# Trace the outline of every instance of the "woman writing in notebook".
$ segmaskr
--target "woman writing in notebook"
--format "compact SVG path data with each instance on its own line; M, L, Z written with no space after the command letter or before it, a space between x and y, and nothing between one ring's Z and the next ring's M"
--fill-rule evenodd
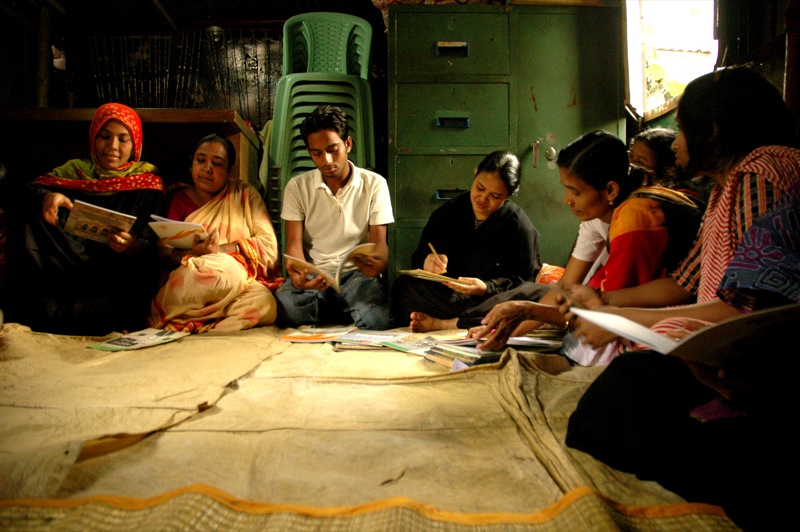
M193 155L191 170L193 185L176 191L169 201L168 219L191 222L203 225L209 237L201 241L196 235L194 245L188 249L176 249L161 245L162 254L171 259L175 268L152 302L150 323L152 327L192 332L203 332L209 330L235 331L273 323L277 313L277 306L271 290L279 286L282 279L271 276L278 256L276 236L263 200L254 187L231 177L231 169L235 163L236 151L230 140L215 133L200 139Z
M538 248L539 234L528 216L511 198L519 189L520 165L516 155L506 151L496 151L486 156L477 167L470 190L449 201L434 211L427 222L411 261L411 267L454 278L460 282L434 282L403 275L397 278L392 288L392 302L397 320L410 320L411 331L420 332L476 325L494 304L503 301L509 290L517 288L524 282L534 280L541 267ZM527 296L533 299L547 291L547 287L531 284Z
M630 171L627 150L624 142L609 132L597 130L577 138L559 152L557 160L560 179L565 191L564 202L582 222L599 220L609 225L607 261L589 278L588 285L600 290L613 290L634 286L666 276L685 254L691 244L701 216L695 204L683 194L663 187L642 187L641 173ZM509 336L523 334L544 323L563 326L567 323L556 305L556 291L551 291L537 301L519 297L499 305L489 312L482 326L473 328L468 335L477 338L489 338L482 347L500 349ZM573 335L567 335L562 353L573 361L583 365L606 364L619 353L618 344L598 349L582 343Z
M31 185L33 205L28 209L32 214L25 227L26 261L23 280L32 292L25 299L20 320L37 330L67 334L105 335L112 331L135 330L145 327L148 304L158 286L158 267L154 244L156 239L147 225L151 214L159 213L164 203L163 184L155 166L142 160L142 122L134 110L122 104L108 102L95 111L89 130L89 159L73 159L38 178ZM137 217L129 231L112 230L106 243L66 234L62 228L76 200Z

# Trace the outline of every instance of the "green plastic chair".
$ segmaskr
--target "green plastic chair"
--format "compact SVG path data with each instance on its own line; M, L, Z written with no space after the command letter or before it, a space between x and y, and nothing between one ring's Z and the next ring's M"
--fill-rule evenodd
M299 132L300 124L318 105L327 104L339 106L347 115L354 143L350 158L356 165L367 168L375 168L375 147L371 92L369 82L357 76L328 73L297 73L283 76L279 81L276 96L270 144L265 151L269 158L270 172L279 175L282 189L289 178L303 170L314 169L313 165L303 143Z
M286 21L283 30L283 74L307 72L329 72L357 76L368 80L371 54L372 27L367 21L359 17L342 13L324 12L310 12L293 16Z

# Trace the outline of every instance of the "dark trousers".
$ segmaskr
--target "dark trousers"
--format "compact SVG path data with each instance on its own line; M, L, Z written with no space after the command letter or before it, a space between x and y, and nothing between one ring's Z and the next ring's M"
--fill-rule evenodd
M569 421L566 444L591 455L618 470L633 473L642 480L653 480L691 502L703 502L722 506L731 519L743 528L770 529L768 523L778 523L781 512L788 512L788 507L778 502L784 483L780 477L794 475L796 450L788 451L788 426L791 422L781 414L785 407L781 385L776 381L775 397L747 412L746 416L700 422L690 415L691 410L718 397L716 392L698 382L680 359L647 350L622 354L614 360L587 390Z

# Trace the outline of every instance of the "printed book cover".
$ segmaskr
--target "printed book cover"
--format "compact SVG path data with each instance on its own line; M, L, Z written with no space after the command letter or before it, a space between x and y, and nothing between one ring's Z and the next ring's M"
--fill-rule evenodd
M506 345L514 347L534 347L553 348L560 347L563 343L561 339L546 338L530 336L517 336L508 338ZM474 346L486 340L484 338L478 339L462 337L457 338L439 340L436 344L446 344L459 346Z
M128 232L136 221L136 217L127 214L90 204L76 199L64 227L64 231L70 234L106 244L111 233L116 230Z
M429 336L422 337L415 335L409 335L411 336L388 341L381 341L382 345L401 351L422 356L436 343L436 338Z
M298 343L321 343L333 341L348 333L353 330L353 327L306 327L295 332L284 335L278 339Z
M382 342L387 341L391 341L407 337L413 333L405 331L383 331L361 330L354 330L339 337L334 341L338 344L345 344L379 348L388 348Z
M465 346L458 346L443 344L432 346L427 352L427 354L454 360L459 360L469 366L490 363L499 361L503 353L499 351L482 351Z
M169 331L161 329L151 328L146 329L124 335L110 340L90 345L88 347L95 349L106 351L115 351L139 349L167 343L189 335L188 332Z

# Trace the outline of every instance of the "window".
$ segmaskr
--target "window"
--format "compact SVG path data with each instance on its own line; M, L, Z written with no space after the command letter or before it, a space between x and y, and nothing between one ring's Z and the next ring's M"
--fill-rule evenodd
M674 109L679 96L688 82L703 74L713 71L717 60L717 43L715 39L715 0L626 0L628 52L629 92L629 105L639 118L648 121Z

